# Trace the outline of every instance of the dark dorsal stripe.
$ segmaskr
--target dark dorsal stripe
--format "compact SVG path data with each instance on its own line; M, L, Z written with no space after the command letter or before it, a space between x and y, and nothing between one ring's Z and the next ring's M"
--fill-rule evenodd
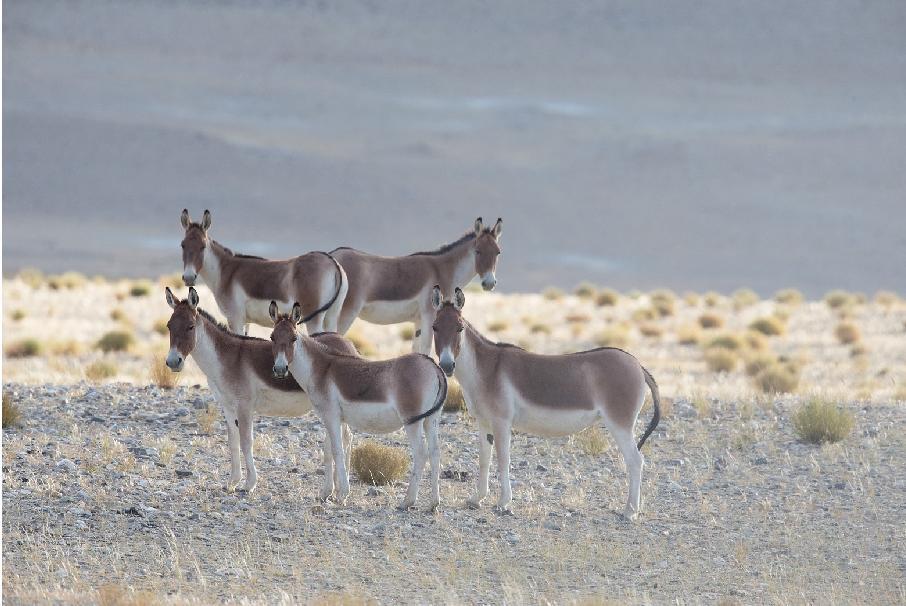
M407 256L417 256L421 255L428 256L436 256L444 254L468 241L473 240L476 236L474 230L466 233L456 241L443 245L435 250L418 252L412 253ZM490 232L490 228L486 228L483 230L486 234Z
M234 333L225 325L218 321L206 311L200 308L196 308L197 313L205 319L220 332L228 336L241 340L251 341L268 342L268 340L256 337Z

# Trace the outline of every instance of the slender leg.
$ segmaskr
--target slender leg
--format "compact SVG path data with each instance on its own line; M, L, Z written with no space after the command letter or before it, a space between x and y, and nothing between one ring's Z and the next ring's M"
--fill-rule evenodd
M405 427L413 457L412 467L406 495L399 508L404 510L414 506L417 500L419 486L427 456L424 440L424 432L422 423L413 423Z
M620 450L624 460L629 478L629 492L624 515L628 520L635 520L640 512L640 497L642 470L644 465L644 458L638 450L631 430L620 427L609 427Z
M323 314L320 314L314 318L307 323L306 324L306 328L309 335L311 335L325 331L324 330L324 318Z
M333 461L336 472L338 487L336 495L336 501L344 506L349 493L349 482L346 468L341 426L339 411L331 411L326 414L322 415L322 420L328 433ZM325 476L329 475L328 470L325 468Z
M324 478L319 498L322 502L327 500L334 494L334 486L335 476L332 450L332 446L329 433L325 432L324 440L322 443L322 451L323 455L322 459L324 467Z
M432 491L431 496L430 511L436 511L439 506L440 499L439 486L440 472L440 452L438 436L439 431L439 414L435 414L424 421L431 467L431 487Z
M231 471L231 475L226 487L228 492L232 492L240 482L242 478L241 468L240 445L239 431L237 424L237 413L233 410L229 410L225 407L222 407L224 417L226 425L228 444L230 453Z
M344 335L349 329L355 319L361 311L362 306L353 304L347 297L339 314L337 325L337 332Z
M476 493L468 499L468 503L471 507L476 508L480 507L482 501L487 497L489 490L489 475L493 444L493 434L486 427L479 423L479 468Z
M510 481L510 454L511 428L509 423L496 423L494 431L494 437L496 449L500 490L497 506L500 510L504 511L508 510L512 497L512 491Z
M240 444L246 467L246 480L244 486L245 491L251 492L255 489L257 482L257 476L253 456L253 437L252 416L251 411L240 410L238 416L238 425Z
M347 423L343 423L342 428L344 444L343 448L345 454L346 470L346 479L348 483L351 464L351 459L353 439L353 434Z
M433 337L432 324L433 316L427 316L423 314L415 321L415 336L413 340L413 351L416 353L421 353L426 355L430 355Z

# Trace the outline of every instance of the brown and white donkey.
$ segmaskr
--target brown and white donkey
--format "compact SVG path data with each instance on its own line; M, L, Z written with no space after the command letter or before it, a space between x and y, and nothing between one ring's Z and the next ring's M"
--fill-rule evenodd
M457 287L464 287L477 274L485 291L493 290L497 282L495 273L500 250L499 241L502 230L502 219L498 218L493 227L484 227L480 216L471 230L457 240L430 252L420 252L398 257L377 256L346 247L336 249L330 252L339 262L348 276L349 288L344 300L337 327L339 333L345 333L356 317L378 324L391 324L414 321L416 327L413 351L429 354L431 345L430 327L434 314L428 302L432 286L438 284L448 293Z
M187 357L191 355L207 378L209 386L221 408L227 425L227 436L231 459L231 474L227 489L232 491L241 481L240 449L245 460L246 472L245 490L252 491L258 482L253 457L253 423L255 414L292 417L303 416L312 410L311 400L292 377L277 379L273 374L272 344L267 340L235 334L222 326L198 306L199 298L195 289L190 287L187 299L179 301L168 287L165 298L173 312L167 324L170 337L170 349L165 363L173 372L181 372ZM314 339L330 351L356 357L358 353L350 342L334 333L323 333ZM333 492L332 449L326 441L323 448L326 471L321 496L323 500ZM348 458L351 435L344 426L345 450Z
M640 512L640 495L643 460L640 449L660 420L660 397L654 378L631 354L615 348L603 348L562 355L541 355L528 352L516 346L489 341L461 316L465 298L461 289L456 287L452 301L444 301L440 287L434 286L430 302L436 313L433 328L435 349L441 367L448 376L455 375L461 385L468 409L478 422L480 453L477 491L469 503L476 507L487 496L491 448L496 447L500 488L498 508L508 509L512 496L509 474L511 432L513 428L531 434L551 437L569 435L601 422L610 430L622 454L629 476L629 493L625 514L631 520ZM633 428L646 396L646 383L653 397L653 417L637 445L634 440Z
M181 224L185 231L181 245L184 269L182 278L187 286L194 286L199 275L211 290L232 331L245 334L249 323L271 326L268 310L270 300L276 300L282 309L288 312L295 301L300 302L305 316L304 322L310 334L326 331L336 331L340 311L348 289L348 281L341 265L327 252L311 252L287 260L269 260L255 256L236 254L210 237L208 233L212 221L211 212L205 209L201 223L192 222L185 208L181 215Z
M432 488L430 510L436 509L439 503L440 456L438 440L439 411L446 397L447 382L442 371L429 356L414 353L388 360L372 361L336 352L315 338L297 333L296 326L303 316L298 304L294 305L290 316L279 314L276 303L272 301L270 310L274 325L271 337L273 344L273 372L275 376L285 376L290 372L309 394L314 410L323 423L334 450L334 459L339 470L337 474L339 484L337 500L344 504L349 492L349 485L340 444L340 428L343 421L355 429L370 433L383 434L405 428L412 452L413 461L407 492L399 508L406 509L415 505L426 456L430 456Z

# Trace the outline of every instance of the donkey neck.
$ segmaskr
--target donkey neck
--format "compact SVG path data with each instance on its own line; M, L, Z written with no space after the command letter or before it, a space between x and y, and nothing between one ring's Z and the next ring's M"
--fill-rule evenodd
M218 354L218 342L228 338L202 314L198 314L198 321L196 321L196 342L191 354L202 371L208 378L209 382L220 377L223 365Z
M291 369L293 376L304 390L310 391L317 368L323 369L327 362L328 353L326 347L306 335L299 335L296 340ZM319 375L324 373L319 371Z
M219 294L225 291L229 281L229 276L225 274L224 270L230 264L232 255L227 249L214 240L210 240L210 245L205 247L202 265L199 273L207 286L215 293Z
M443 292L452 292L457 287L461 288L468 284L476 274L474 262L473 248L474 238L464 238L463 240L450 246L448 250L437 255L438 262L446 271L442 272L450 283L441 285Z
M482 373L478 370L484 368L489 355L493 353L491 346L470 323L466 321L459 353L454 373L460 383L467 392L474 392L477 388Z

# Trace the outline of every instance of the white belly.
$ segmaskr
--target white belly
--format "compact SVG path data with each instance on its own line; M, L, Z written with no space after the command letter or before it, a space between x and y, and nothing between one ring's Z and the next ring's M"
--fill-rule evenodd
M364 306L360 313L360 317L365 320L372 323L385 325L411 321L415 319L418 313L418 302L415 300L407 300L403 301L378 301L369 303Z
M517 430L544 437L560 437L576 433L598 421L601 417L599 410L584 410L554 409L521 402L517 407L513 425Z
M254 299L247 299L245 305L247 322L269 327L273 326L273 322L270 318L269 312L270 300ZM280 314L291 314L293 302L278 301L278 306Z
M370 403L356 402L345 404L342 409L343 420L356 430L368 433L381 434L389 433L399 429L404 425L400 419L395 406L389 403Z
M287 392L266 388L262 388L258 391L255 403L255 412L260 415L267 416L290 417L299 417L309 413L312 409L311 402L307 393L299 391Z

